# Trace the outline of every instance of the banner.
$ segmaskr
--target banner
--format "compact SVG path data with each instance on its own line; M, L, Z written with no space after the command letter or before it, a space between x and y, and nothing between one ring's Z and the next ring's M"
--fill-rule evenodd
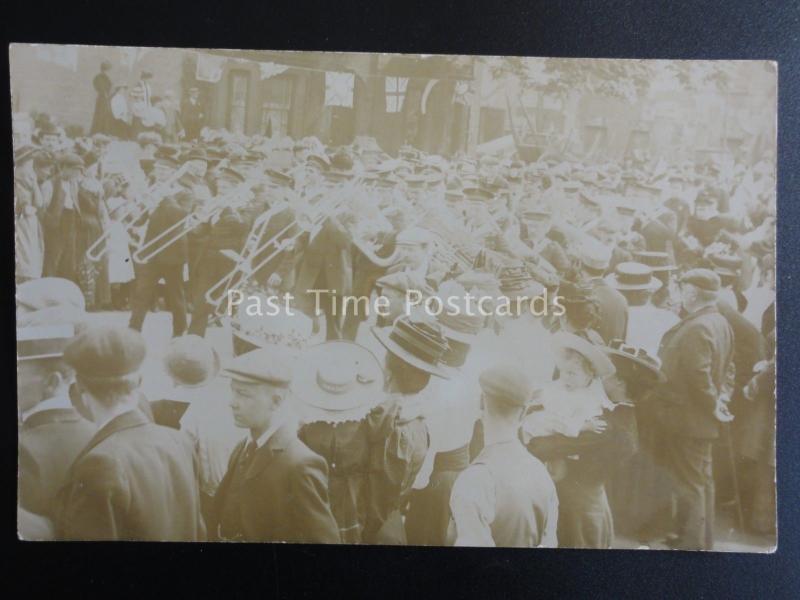
M354 74L345 72L325 72L325 106L339 106L352 108L353 104L354 82Z
M198 54L195 78L199 81L204 81L214 83L219 82L222 76L223 68L226 59L225 57L202 54Z
M271 62L259 62L260 76L262 80L264 80L280 74L284 73L289 67L285 65L281 65Z
M55 46L45 45L36 47L36 54L39 59L76 71L78 59L78 46Z

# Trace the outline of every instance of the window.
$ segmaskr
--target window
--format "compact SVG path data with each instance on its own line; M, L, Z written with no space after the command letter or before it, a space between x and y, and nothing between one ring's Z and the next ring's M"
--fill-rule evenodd
M249 85L249 72L242 70L232 70L230 73L230 79L228 117L228 130L234 133L244 133L246 120L247 108L247 100Z
M386 112L391 113L396 113L401 112L408 83L408 78L400 77L386 77L385 81L386 103Z
M291 106L293 81L290 77L272 77L262 82L262 103L260 132L264 135L273 136L285 136L289 134L289 118Z

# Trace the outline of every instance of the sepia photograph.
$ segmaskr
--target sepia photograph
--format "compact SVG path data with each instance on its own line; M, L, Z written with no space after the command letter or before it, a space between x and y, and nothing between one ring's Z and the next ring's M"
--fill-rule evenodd
M776 299L777 63L771 61L620 59L64 45L15 43L9 47L13 146L18 460L17 535L23 541L159 541L664 550L769 553L777 548L776 449Z

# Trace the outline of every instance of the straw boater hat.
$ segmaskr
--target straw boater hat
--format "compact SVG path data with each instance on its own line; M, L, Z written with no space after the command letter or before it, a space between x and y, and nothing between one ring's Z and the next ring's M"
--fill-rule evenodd
M656 379L660 382L666 381L666 377L661 370L661 363L659 359L648 354L645 349L625 344L623 340L619 339L614 339L609 342L608 346L603 348L607 355L613 360L614 364L626 369L633 375L644 375L652 377Z
M564 354L566 350L572 350L583 356L591 365L597 378L605 378L615 373L616 369L611 361L600 347L575 334L562 331L554 334L551 340L551 345L556 356L557 363Z
M652 268L644 264L635 262L624 262L617 265L614 273L610 274L603 279L612 287L621 291L647 291L654 292L661 288L663 282L654 276Z
M437 318L445 336L449 340L453 340L462 344L472 344L476 335L480 332L484 322L484 318L479 311L473 310L468 313L466 303L466 291L462 285L452 280L443 282L436 294L441 300L444 308ZM456 306L458 310L453 310L448 304L448 299L452 299L451 304Z
M184 387L194 388L203 386L216 377L220 369L220 360L216 351L202 337L195 335L186 335L172 340L163 359L165 369L172 379Z
M66 279L46 277L21 283L17 288L16 319L17 323L16 340L18 361L61 357L65 348L80 326L85 317L84 295L76 284Z
M449 379L451 375L451 369L442 363L448 345L440 325L431 319L416 314L400 316L394 323L391 329L385 328L372 327L373 334L388 351L408 364L420 370L445 379Z
M332 423L359 420L383 400L384 374L377 358L367 349L353 342L344 340L334 340L310 347L302 353L295 369L290 387L298 403L302 418L306 422L324 421Z

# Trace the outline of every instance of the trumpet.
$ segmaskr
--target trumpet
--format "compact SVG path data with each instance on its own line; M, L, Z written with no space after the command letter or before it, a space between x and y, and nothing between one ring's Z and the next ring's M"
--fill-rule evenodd
M122 214L121 220L125 229L131 234L131 230L135 228L142 218L156 206L161 199L173 191L173 185L188 171L188 165L184 164L168 178L161 182L157 182L147 189L142 198L132 203ZM86 258L93 262L97 262L104 256L108 249L106 242L112 233L112 228L108 227L102 234L86 251Z
M216 221L224 209L246 202L250 199L250 189L252 184L243 183L221 198L217 198L193 211L181 220L176 222L153 238L139 246L132 256L136 263L145 264L203 223Z

